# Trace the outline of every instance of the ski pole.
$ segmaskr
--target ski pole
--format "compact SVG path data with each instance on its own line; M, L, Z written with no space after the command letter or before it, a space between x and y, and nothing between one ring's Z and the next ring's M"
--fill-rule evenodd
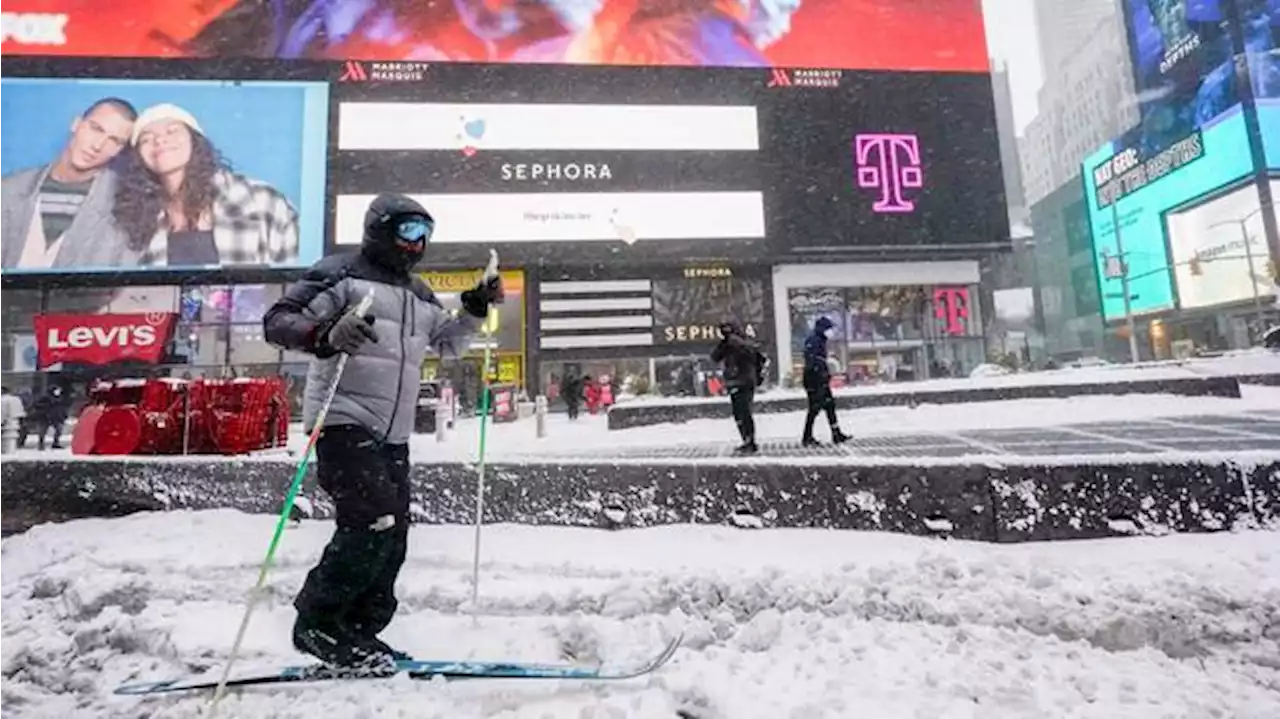
M477 485L474 542L472 594L472 608L473 622L478 616L478 593L481 533L483 517L485 482L487 423L489 413L491 389L489 379L489 365L491 357L492 322L487 319L485 325L485 341L483 357L480 432L477 471ZM490 308L490 319L496 312L496 308Z
M229 658L216 688L210 707L210 719L216 718L218 705L224 695L231 670L247 630L251 615L263 587L284 529L299 491L328 411L335 396L349 356L345 353L339 356L335 374L324 401L319 410L300 463L286 494L284 504L259 572L256 583L249 595L245 611L234 641ZM373 293L371 290L356 307L355 312L363 317L373 302Z

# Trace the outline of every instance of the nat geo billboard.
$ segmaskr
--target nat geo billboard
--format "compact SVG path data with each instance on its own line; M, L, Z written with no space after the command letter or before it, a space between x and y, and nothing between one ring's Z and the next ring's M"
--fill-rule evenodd
M1267 265L1255 187L1248 185L1252 195L1223 194L1251 180L1253 171L1243 114L1239 105L1168 148L1148 156L1139 149L1110 143L1086 159L1082 168L1104 316L1108 321L1124 318L1122 282L1115 270L1118 253L1117 224L1128 268L1132 311L1138 315L1181 307L1192 308L1229 302L1251 294L1243 246L1221 250L1212 248L1235 242L1242 224L1256 236L1251 242L1262 242L1255 270L1263 273ZM1190 260L1199 256L1193 272ZM1223 281L1236 285L1217 287Z

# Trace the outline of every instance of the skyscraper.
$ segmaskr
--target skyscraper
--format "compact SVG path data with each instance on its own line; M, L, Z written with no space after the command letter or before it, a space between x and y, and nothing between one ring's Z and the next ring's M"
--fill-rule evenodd
M1000 156L1008 206L1010 224L1024 223L1027 219L1027 212L1021 167L1018 154L1017 136L1012 101L1012 94L1007 66L1002 63L992 67L992 77Z
M1042 69L1047 80L1056 69L1062 66L1096 29L1101 21L1112 16L1119 18L1119 0L1035 0L1035 11L1038 42L1040 47Z

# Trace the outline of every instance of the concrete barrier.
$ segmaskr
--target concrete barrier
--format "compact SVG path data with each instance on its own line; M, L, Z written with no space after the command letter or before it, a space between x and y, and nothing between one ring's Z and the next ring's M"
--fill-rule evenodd
M1240 382L1234 377L1214 376L1112 381L1105 382L1013 384L990 386L931 388L922 383L918 390L911 385L892 385L881 391L872 390L836 394L837 409L847 410L865 407L912 406L923 404L947 404L1022 399L1057 398L1092 395L1163 394L1240 398ZM608 429L614 430L665 423L676 423L699 419L720 419L732 416L728 398L691 400L645 401L615 405L608 410ZM754 405L755 413L773 413L805 411L807 403L803 394L759 398Z
M717 462L643 461L497 463L489 466L485 522L618 528L684 523L727 524L744 527L804 527L889 531L983 541L1010 542L1225 530L1241 526L1280 526L1280 460L1252 463L1088 463L978 465L959 463L856 465L808 462L757 464L729 459ZM22 531L36 523L155 510L229 508L256 513L277 513L295 465L270 459L212 461L133 458L127 461L16 459L2 464L4 532ZM419 523L472 523L474 476L469 464L450 463L413 466L413 519ZM332 505L309 477L303 490L318 517L332 516Z

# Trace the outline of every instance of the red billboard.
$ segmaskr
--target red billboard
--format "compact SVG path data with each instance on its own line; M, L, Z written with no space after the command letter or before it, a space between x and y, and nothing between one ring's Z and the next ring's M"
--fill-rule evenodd
M38 367L43 368L63 362L102 365L124 360L141 361L154 364L161 360L173 329L177 315L172 313L148 313L144 314L46 314L34 316L34 321L38 352Z
M460 0L421 2L401 0L286 0L270 3L255 0L9 0L4 4L1 52L6 55L195 58L259 58L440 62L530 63L645 66L763 67L770 66L842 69L987 72L988 63L980 0Z

